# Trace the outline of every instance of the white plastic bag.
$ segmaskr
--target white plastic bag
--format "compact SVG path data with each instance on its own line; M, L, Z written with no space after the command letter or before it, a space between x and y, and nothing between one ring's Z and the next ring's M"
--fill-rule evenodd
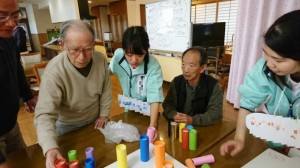
M140 137L138 130L135 126L125 123L123 123L121 119L117 122L113 121L109 121L105 127L106 128L101 128L99 129L104 136L105 138L106 143L112 143L114 142L118 144L123 140L127 142L130 142L139 141L139 137Z

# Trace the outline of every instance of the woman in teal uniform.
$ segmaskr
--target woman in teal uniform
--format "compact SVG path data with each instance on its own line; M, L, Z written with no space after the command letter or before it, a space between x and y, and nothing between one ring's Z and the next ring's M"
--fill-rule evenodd
M150 47L148 35L144 28L140 26L134 26L127 28L123 35L122 42L122 47L116 50L112 59L110 63L109 67L112 73L117 74L120 81L124 96L134 98L132 99L140 100L149 104L150 112L150 122L149 127L155 127L157 130L157 120L159 112L159 104L163 101L163 97L162 86L163 80L161 68L157 60L153 56L149 55L148 49ZM158 137L156 132L154 139Z

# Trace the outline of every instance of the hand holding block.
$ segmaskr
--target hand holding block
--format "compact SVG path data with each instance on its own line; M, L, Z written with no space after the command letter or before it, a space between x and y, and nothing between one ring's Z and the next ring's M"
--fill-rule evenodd
M149 138L149 143L152 143L153 141L154 136L156 132L156 131L155 127L148 127L147 131L147 135Z
M65 159L61 158L63 159L57 159L54 163L56 168L67 168L67 164Z

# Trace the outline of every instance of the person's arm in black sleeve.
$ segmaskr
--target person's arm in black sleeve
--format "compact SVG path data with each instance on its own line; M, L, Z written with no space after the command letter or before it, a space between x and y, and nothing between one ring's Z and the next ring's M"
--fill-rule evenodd
M29 83L27 80L26 76L25 75L23 67L20 60L20 55L21 54L17 53L17 73L19 89L20 93L20 97L22 98L24 102L26 102L34 97L33 96L33 95L30 88Z
M173 80L170 85L170 87L168 91L167 95L163 103L162 104L164 111L163 113L169 120L173 120L173 118L177 113L176 107L177 105L177 96L174 80Z

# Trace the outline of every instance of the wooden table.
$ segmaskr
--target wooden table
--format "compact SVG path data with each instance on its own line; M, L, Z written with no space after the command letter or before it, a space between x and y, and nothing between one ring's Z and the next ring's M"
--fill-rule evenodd
M82 166L85 158L85 148L90 146L95 148L96 166L101 168L110 164L116 161L115 143L105 143L105 139L101 132L98 130L93 129L93 124L63 135L59 137L59 143L61 152L67 159L67 152L72 149L76 149L80 161ZM222 121L213 126L203 127L197 127L198 135L198 146L196 151L183 150L178 140L172 141L172 139L168 137L168 128L167 120L161 115L158 122L159 126L159 132L160 138L166 142L166 152L184 164L185 158L196 157L201 155L235 130L235 123L232 122ZM23 167L26 165L31 165L24 167L39 168L44 167L45 163L45 159L42 153L42 151L38 144L36 144L26 148L26 150L14 153L8 158L8 162L16 168ZM129 112L114 117L110 120L119 121L121 118L123 122L129 123L137 127L141 134L145 134L149 123L149 117L143 116L139 113ZM127 153L129 154L135 151L139 148L139 142L128 143L124 142L127 147Z
M233 139L235 133L231 133L230 135L225 138L217 144L203 153L202 156L204 155L213 154L215 158L215 163L209 165L213 168L240 168L254 158L267 149L267 145L266 142L260 139L255 137L248 133L246 135L246 139L245 146L242 152L237 155L233 157L229 156L224 157L220 155L220 151L219 151L221 144L222 144L228 140Z

